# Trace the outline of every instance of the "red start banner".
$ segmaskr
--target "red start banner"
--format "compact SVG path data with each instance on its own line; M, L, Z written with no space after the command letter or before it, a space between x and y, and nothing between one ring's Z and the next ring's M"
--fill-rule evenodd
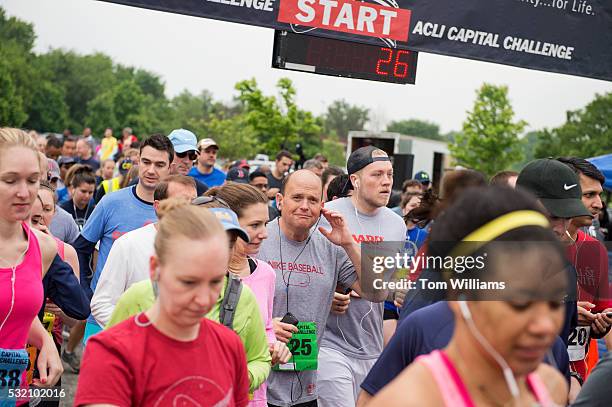
M281 0L279 8L278 21L286 23L348 33L401 41L408 41L411 11L407 9L381 6L377 4L367 3L348 0Z

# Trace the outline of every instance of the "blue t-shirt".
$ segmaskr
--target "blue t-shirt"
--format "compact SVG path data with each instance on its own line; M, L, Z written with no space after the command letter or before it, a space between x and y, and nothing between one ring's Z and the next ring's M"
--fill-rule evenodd
M427 230L415 226L412 230L407 230L406 236L406 240L415 243L418 249L422 246L428 235L429 234Z
M449 343L454 331L454 315L446 302L441 301L416 311L399 324L395 333L364 381L360 386L371 395L374 395L394 379L410 364L419 356L428 354L433 351L445 348ZM557 368L569 380L569 359L565 344L558 336L552 348L554 361L550 361L545 358L545 362Z
M58 201L58 204L60 204L69 200L70 200L69 192L67 187L63 187L65 188L58 189L56 192L57 197Z
M210 174L202 174L195 166L189 171L188 175L205 184L210 188L217 186L221 186L225 181L227 175L215 167Z
M81 233L84 238L93 243L100 242L97 264L91 283L91 289L95 292L96 285L114 241L124 234L146 225L158 221L153 205L138 198L136 194L136 186L119 190L102 198L88 219ZM90 321L95 322L91 316Z

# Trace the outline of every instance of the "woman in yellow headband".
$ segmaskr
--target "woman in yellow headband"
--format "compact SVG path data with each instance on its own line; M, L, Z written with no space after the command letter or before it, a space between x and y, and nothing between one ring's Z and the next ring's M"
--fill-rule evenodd
M418 358L371 400L366 406L542 406L565 405L568 391L566 381L556 369L542 362L563 327L565 309L563 300L568 282L562 249L534 198L524 193L506 188L495 187L470 190L437 219L431 231L427 256L431 258L440 257L446 261L432 267L446 276L437 282L446 285L455 322L454 333L447 347Z

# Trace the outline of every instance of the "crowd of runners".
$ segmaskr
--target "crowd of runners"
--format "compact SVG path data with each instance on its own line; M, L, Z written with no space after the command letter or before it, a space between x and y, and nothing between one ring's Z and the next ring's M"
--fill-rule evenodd
M245 159L219 167L217 142L183 129L138 139L127 127L118 141L109 128L98 141L87 128L81 136L46 137L12 128L0 128L0 406L57 406L63 397L61 382L64 366L79 375L75 399L63 401L76 406L474 406L608 406L612 397L612 360L606 349L612 349L612 303L608 271L608 215L602 196L605 178L597 168L581 157L539 159L528 163L520 173L504 171L488 179L478 171L460 168L447 171L437 186L423 170L403 182L399 197L394 193L392 158L373 145L352 151L344 168L330 166L322 154L303 162L284 149L276 155L274 165L251 168ZM410 288L373 289L372 251L412 253L409 267L389 266L389 280L416 283ZM489 256L486 266L471 282L475 264L461 270L441 264L414 263L415 257L477 258ZM473 286L502 280L506 288L492 295ZM441 289L452 277L467 283L464 287ZM436 291L421 282L436 283Z

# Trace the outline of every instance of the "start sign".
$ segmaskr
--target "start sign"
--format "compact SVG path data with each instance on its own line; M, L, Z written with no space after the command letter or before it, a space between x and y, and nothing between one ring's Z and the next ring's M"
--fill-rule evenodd
M377 4L360 2L349 0L281 0L279 10L278 21L286 23L302 25L330 30L400 41L407 41L410 22L411 10L381 6Z

